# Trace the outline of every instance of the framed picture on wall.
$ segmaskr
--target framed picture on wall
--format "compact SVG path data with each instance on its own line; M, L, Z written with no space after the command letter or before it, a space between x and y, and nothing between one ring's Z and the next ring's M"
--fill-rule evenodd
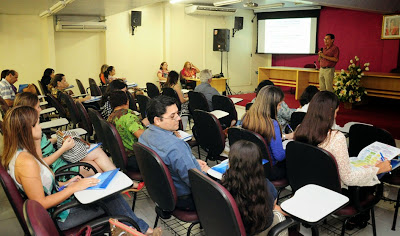
M400 23L400 15L384 15L383 17L382 26L382 30L381 39L400 39L400 29L399 31Z

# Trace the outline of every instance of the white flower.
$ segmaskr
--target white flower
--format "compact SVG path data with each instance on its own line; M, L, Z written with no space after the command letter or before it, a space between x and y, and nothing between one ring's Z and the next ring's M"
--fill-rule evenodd
M355 55L355 59L358 59L357 55L356 57Z
M358 72L362 72L361 71L360 67L359 69L357 69Z
M353 60L350 60L350 63L353 63Z
M344 69L341 69L341 73L344 73Z
M355 64L353 62L352 67L355 67Z
M361 76L364 76L364 73L361 73Z
M359 75L358 74L358 78L361 78L363 76Z
M369 67L365 67L365 71L369 71Z

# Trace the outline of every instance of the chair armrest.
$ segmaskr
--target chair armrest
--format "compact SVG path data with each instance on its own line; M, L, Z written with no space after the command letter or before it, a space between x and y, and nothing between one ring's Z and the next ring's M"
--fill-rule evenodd
M78 201L76 199L72 199L70 202L57 206L51 216L54 219L56 219L59 214L64 211L74 207L81 206L82 204ZM91 206L95 207L97 206L101 208L105 212L104 214L110 218L112 214L110 212L105 204L103 204L99 201L91 204L87 204L87 206Z
M369 187L349 186L348 191L349 189L349 197L352 204L353 204L357 211L362 211L371 207L379 202L383 194L383 184L381 183L371 187ZM371 189L371 193L369 193L375 195L372 197L375 199L368 204L363 206L361 201L360 203L360 197L363 197L365 194L360 192L362 188L374 188L374 190ZM363 195L363 196L360 195L363 194Z
M63 171L68 170L73 167L78 166L82 166L88 168L88 170L92 169L96 175L97 171L98 172L95 167L94 168L91 164L84 162L76 162L78 163L74 163L68 164L59 168L55 173L56 175L59 174L61 173L59 172L65 172Z
M293 220L295 219L290 218L286 218L286 220L281 222L277 224L273 227L272 227L268 233L268 236L275 236L282 232L284 230L289 228L290 227L300 224L300 222Z
M78 174L81 178L85 178L78 172L72 171L63 171L63 172L55 174L55 177L56 181L60 181L60 177L65 176L66 176L66 179L68 179L72 177L73 176L77 176Z

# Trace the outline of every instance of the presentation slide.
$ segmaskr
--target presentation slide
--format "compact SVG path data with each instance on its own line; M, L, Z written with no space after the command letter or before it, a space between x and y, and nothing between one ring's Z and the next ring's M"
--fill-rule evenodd
M287 54L312 54L316 53L317 18L288 18L284 19L267 19L258 21L258 53Z

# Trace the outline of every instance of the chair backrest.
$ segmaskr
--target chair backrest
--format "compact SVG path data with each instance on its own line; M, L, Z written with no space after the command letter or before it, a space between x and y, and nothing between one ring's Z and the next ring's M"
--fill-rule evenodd
M71 96L65 93L60 93L59 96L59 98L62 104L65 104L69 114L69 117L68 117L74 125L78 124L80 121L81 120L79 115L78 114L78 109L74 101Z
M24 200L17 188L13 180L2 165L0 165L0 181L6 195L22 228L26 235L29 235L29 231L24 218L23 209Z
M100 113L92 108L88 108L88 114L91 121L93 125L97 138L99 142L102 142L104 148L107 149L109 149L108 148L105 136L103 131L102 126L100 121L103 120L104 120Z
M153 98L161 94L160 93L160 92L157 86L154 84L150 82L148 82L147 84L146 82L146 87L148 96L151 98Z
M23 205L23 211L25 220L29 229L30 235L51 236L56 235L60 235L54 223L46 209L42 205L36 201L27 199Z
M143 120L147 115L146 114L147 103L149 102L150 98L144 95L137 95L137 103L138 101L140 112Z
M303 120L306 114L305 112L296 112L292 113L290 121L290 125L293 130L294 131L297 127Z
M155 203L158 207L165 211L172 211L175 209L177 197L175 187L171 176L169 171L167 167L157 153L151 149L140 143L135 143L133 147L142 177L145 183L148 192L151 198Z
M238 117L236 109L234 104L230 98L225 96L219 95L214 95L212 98L213 109L216 110L221 110L229 113L229 115L220 119L220 122L224 124L226 127L230 127L231 122L234 120L238 121Z
M36 92L37 90L37 95L41 95L41 93L38 87L33 83L32 84L35 88Z
M195 109L193 115L195 124L196 134L196 139L202 148L203 148L207 151L209 155L218 155L222 153L225 147L225 136L222 130L221 125L219 121L215 116L208 112L201 110Z
M50 94L47 94L45 98L48 103L53 107L55 107L58 113L61 117L66 118L66 112L64 108L57 99L53 95L49 93Z
M134 110L132 111L137 111L137 108L136 101L133 94L132 93L128 91L127 94L129 102L129 109Z
M102 93L99 87L96 83L94 79L90 78L89 79L89 87L91 92L91 96L102 96Z
M108 151L110 152L113 162L116 166L118 168L119 168L125 172L126 171L127 163L127 157L123 143L121 138L117 130L114 125L103 119L100 120L100 121L103 132L106 138L105 142L107 142Z
M392 146L396 146L395 141L392 136L389 132L383 129L373 126L361 124L353 124L349 130L349 156L357 156L362 149L372 143L378 141Z
M341 192L341 184L337 164L335 158L328 152L320 148L307 144L295 141L292 141L287 144L286 151L286 167L288 180L293 192L297 191L300 188L308 184L315 184L330 189L339 193Z
M80 117L80 126L87 131L88 136L92 136L93 134L93 128L92 123L88 114L88 113L85 108L80 101L76 101L76 106L78 110L78 113Z
M254 103L250 102L246 104L245 109L247 112L253 104Z
M177 106L179 111L181 110L181 103L178 95L176 91L172 88L163 88L162 93L163 95L171 97L175 99L176 101Z
M86 94L86 91L82 83L79 79L76 79L76 82L78 87L81 94Z
M195 110L197 109L205 111L210 111L210 109L207 100L203 94L198 92L191 91L190 90L188 94L189 98L189 109L192 115L194 111Z
M268 145L264 138L259 134L255 132L245 129L238 127L233 127L228 130L228 135L229 145L232 146L236 141L243 140L249 141L255 143L259 148L262 154L263 159L265 159L269 161L269 165L263 165L266 166L272 167L272 160L268 146Z
M42 84L41 80L38 80L38 83L40 88L42 92L42 94L47 95L49 92L48 88Z
M193 198L196 206L196 210L200 220L201 224L205 231L206 235L226 235L235 236L246 235L245 229L236 203L232 196L225 188L196 169L191 169L189 172L189 176Z

